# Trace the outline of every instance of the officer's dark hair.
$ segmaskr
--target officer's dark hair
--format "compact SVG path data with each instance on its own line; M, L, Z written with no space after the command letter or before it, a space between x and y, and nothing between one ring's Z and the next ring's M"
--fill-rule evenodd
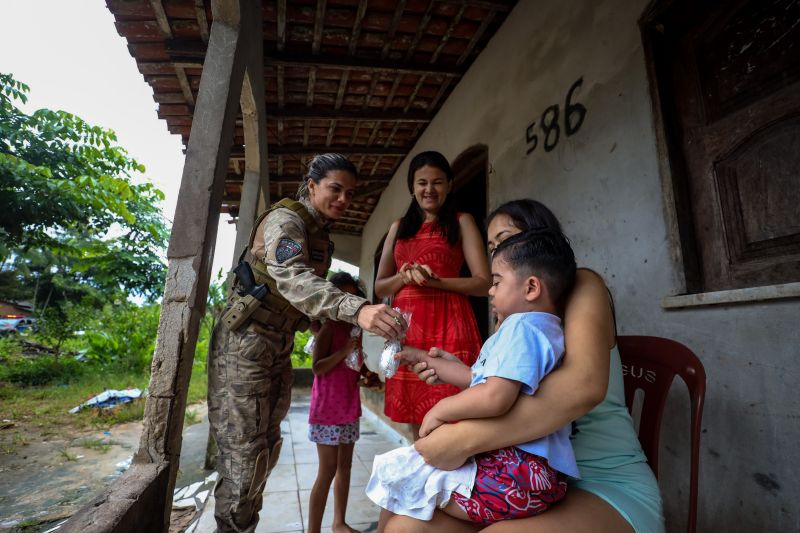
M540 202L532 199L519 199L504 203L491 212L486 219L486 229L496 216L503 214L509 217L512 221L515 227L522 231L526 231L536 228L547 228L562 235L563 236L562 228L559 221L549 208Z
M526 277L533 275L539 277L546 286L552 302L558 309L562 309L566 297L574 286L576 274L576 263L574 253L568 240L561 232L550 228L536 228L513 235L499 244L492 255L492 259L505 261L517 276Z
M329 282L338 288L343 290L344 287L349 286L355 287L357 296L364 297L359 281L347 272L341 271L332 274L329 278Z
M307 179L311 179L317 184L325 177L328 172L338 170L350 172L357 178L358 174L357 170L354 164L342 154L334 153L327 153L323 154L318 154L309 162L307 172L303 183L298 190L297 194L297 198L308 197Z
M400 221L396 238L400 240L414 237L420 229L424 220L424 213L413 194L413 186L416 171L425 166L430 166L440 170L445 173L448 183L452 183L454 179L454 174L448 161L441 153L434 151L426 151L418 154L411 160L408 171L407 182L409 191L412 195L411 203L407 211ZM454 197L451 192L446 198L438 213L438 224L441 234L451 246L456 244L460 237L460 232Z

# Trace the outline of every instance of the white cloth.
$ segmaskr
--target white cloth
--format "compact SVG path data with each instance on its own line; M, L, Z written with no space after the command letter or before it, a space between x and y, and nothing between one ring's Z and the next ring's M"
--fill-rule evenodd
M426 521L431 519L436 508L442 508L447 505L454 491L469 498L475 480L476 472L476 464L472 458L459 468L451 471L444 471L427 464L413 446L407 446L374 457L372 473L366 488L366 495L379 506L394 513Z

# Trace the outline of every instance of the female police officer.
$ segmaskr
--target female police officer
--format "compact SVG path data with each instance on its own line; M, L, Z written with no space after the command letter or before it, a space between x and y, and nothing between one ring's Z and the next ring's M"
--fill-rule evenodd
M307 329L310 318L326 318L356 324L364 329L387 338L399 337L406 325L398 314L386 305L366 305L366 299L340 291L325 279L333 250L328 231L329 226L345 212L352 200L356 185L356 169L348 159L338 154L323 154L315 157L309 165L307 181L298 193L298 201L282 199L256 221L244 262L237 267L237 284L217 330L208 364L209 379L208 392L209 420L218 449L217 466L220 476L214 491L216 521L220 532L249 532L255 530L267 477L277 461L281 446L280 424L289 409L292 372L290 357L295 331Z

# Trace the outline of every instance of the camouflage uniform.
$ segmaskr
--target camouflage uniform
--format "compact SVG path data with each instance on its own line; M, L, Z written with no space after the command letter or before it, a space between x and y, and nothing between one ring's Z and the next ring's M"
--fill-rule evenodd
M320 317L357 324L356 313L367 300L338 290L324 278L330 265L333 248L327 229L329 223L312 207L306 198L302 203L319 229L311 232L299 214L287 208L273 209L258 222L249 243L250 261L259 284L270 280L272 293L248 322L233 332L221 326L214 333L213 346L208 365L209 378L208 391L209 421L219 450L217 468L220 476L214 490L216 520L220 532L254 532L262 504L262 494L268 475L277 462L282 442L280 424L288 411L291 399L292 368L290 359L295 330L308 328L308 317ZM229 307L237 297L232 296Z

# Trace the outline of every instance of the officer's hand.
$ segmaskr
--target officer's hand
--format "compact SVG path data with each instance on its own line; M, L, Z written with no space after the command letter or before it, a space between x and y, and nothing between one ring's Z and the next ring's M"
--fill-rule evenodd
M387 305L383 304L376 305L366 305L361 308L357 316L358 325L363 329L375 334L383 337L389 340L401 337L405 332L408 326L406 322L400 314Z

